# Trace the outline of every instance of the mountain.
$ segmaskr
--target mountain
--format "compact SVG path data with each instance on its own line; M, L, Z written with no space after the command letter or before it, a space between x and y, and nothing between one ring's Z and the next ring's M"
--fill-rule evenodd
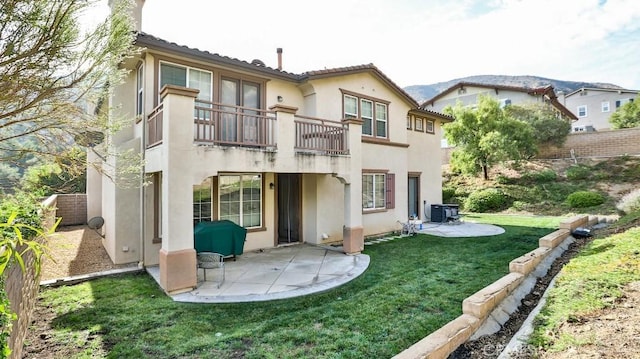
M510 86L533 88L542 87L549 85L553 86L556 92L562 91L568 93L584 87L622 89L622 87L608 83L597 83L574 81L567 81L534 76L518 76L496 75L475 75L427 85L416 85L405 87L404 90L420 103L433 97L450 87L460 82L469 82L487 84L494 84Z

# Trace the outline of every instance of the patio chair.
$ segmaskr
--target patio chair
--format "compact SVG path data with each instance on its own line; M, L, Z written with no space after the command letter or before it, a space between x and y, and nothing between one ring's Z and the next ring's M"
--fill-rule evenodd
M224 257L222 254L211 252L198 252L197 255L197 268L202 268L204 273L204 281L206 281L206 270L209 269L220 268L222 275L222 280L217 284L218 289L224 283L225 279Z

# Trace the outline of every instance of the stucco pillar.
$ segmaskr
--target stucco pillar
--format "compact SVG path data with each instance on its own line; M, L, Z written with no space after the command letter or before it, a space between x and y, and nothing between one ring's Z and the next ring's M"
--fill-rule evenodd
M102 174L98 171L96 167L100 168L102 165L102 161L98 155L93 150L89 149L87 152L87 164L86 183L87 205L87 221L94 217L102 216Z
M193 233L193 198L191 178L188 174L192 171L190 161L183 157L193 145L193 119L194 103L199 90L167 85L160 91L163 102L162 177L162 245L159 255L160 283L164 290L169 293L193 289L197 284L196 252L194 248Z
M344 212L343 245L344 251L348 254L356 254L361 252L364 248L364 239L362 222L362 151L361 134L363 121L356 119L344 120L349 126L349 135L348 139L350 158L350 163L344 186Z
M276 141L277 145L278 158L280 163L284 164L285 169L295 170L295 162L294 158L295 154L295 114L299 108L281 105L276 105L268 108L276 113L277 137Z

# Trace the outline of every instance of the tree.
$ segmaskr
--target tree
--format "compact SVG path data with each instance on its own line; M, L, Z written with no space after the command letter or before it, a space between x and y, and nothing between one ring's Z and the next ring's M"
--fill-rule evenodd
M74 139L85 138L88 131L108 132L107 110L100 113L94 111L109 84L118 84L126 73L117 67L122 61L133 54L133 33L129 16L130 1L118 0L110 17L93 29L83 30L79 21L84 11L95 4L96 0L60 0L52 1L30 0L5 0L0 3L0 107L0 162L13 164L24 163L23 159L32 155L42 163L52 162L63 163L70 167L61 170L75 172L71 167L80 168L87 165L77 157L69 157L67 161L60 161L70 147L79 146Z
M478 105L475 110L457 103L455 107L447 107L444 111L455 118L454 122L445 125L445 135L449 143L457 147L452 156L451 163L453 168L464 173L475 175L482 170L484 178L488 180L488 170L495 164L509 160L516 161L533 156L536 152L532 127L527 123L508 116L497 101L488 96L479 96Z
M528 104L523 106L512 105L505 108L507 115L531 125L535 142L538 148L549 146L561 147L564 143L571 129L571 122L562 118L548 105L544 104Z
M625 104L612 114L609 121L614 129L631 128L640 126L640 104L636 101L630 101Z

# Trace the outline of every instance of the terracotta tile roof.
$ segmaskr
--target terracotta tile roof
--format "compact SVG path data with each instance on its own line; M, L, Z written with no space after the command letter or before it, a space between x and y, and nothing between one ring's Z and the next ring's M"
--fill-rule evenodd
M239 67L243 69L279 78L296 81L300 81L301 76L299 75L276 69L266 66L260 61L249 62L207 51L176 44L176 43L167 41L143 32L138 32L134 44L142 47L146 47L178 53L218 64Z
M328 77L340 76L357 73L369 72L376 76L383 82L397 93L415 110L421 111L425 114L429 114L446 121L453 121L452 117L434 111L423 109L418 109L419 105L415 99L388 77L373 64L368 64L312 71L308 71L301 74L296 74L276 69L266 66L260 61L255 61L249 62L207 51L176 44L143 32L138 32L136 37L135 44L139 46L176 53L210 62L217 64L232 66L261 74L265 76L274 77L299 83L310 80Z
M312 79L336 76L340 76L354 73L369 72L375 75L405 99L408 103L417 108L419 105L415 99L388 77L372 63L367 64L352 66L326 69L306 72L301 75L304 79Z

